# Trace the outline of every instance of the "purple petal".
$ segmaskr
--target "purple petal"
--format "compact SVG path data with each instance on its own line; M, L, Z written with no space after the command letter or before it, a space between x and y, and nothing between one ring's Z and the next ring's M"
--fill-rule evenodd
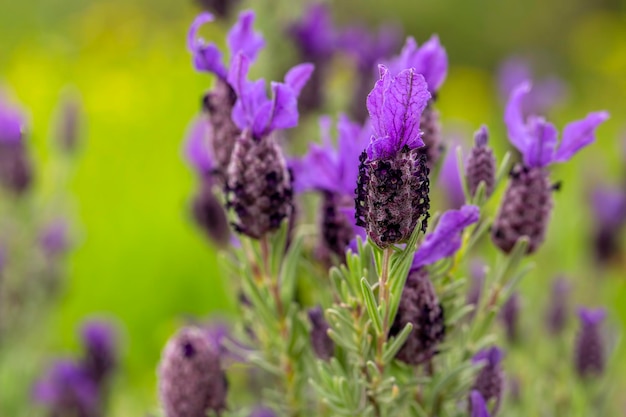
M439 90L445 79L447 74L448 64L448 60L446 51L441 45L437 35L433 35L430 39L419 48L415 58L419 66L415 65L416 70L423 75L427 83L429 90L432 94Z
M403 47L400 54L389 61L388 67L391 73L396 74L400 72L404 69L409 68L416 67L415 63L418 52L418 47L417 43L413 37L407 37L407 38Z
M346 195L353 197L357 182L360 162L359 159L361 154L368 144L370 140L370 134L369 123L364 127L352 121L344 114L340 115L337 127L338 131L339 169L339 176L341 183L341 192Z
M471 409L471 413L470 417L490 417L486 404L483 397L478 390L472 390L470 396Z
M233 58L239 53L243 53L251 62L255 60L259 52L265 46L265 42L261 34L253 32L253 26L255 15L253 11L249 10L240 13L237 23L232 27L227 36L227 42Z
M490 366L496 366L500 363L504 356L504 351L496 346L486 349L482 350L475 355L472 359L472 363L479 363L485 361Z
M211 72L222 78L226 78L228 72L222 62L221 53L214 43L207 43L196 35L203 24L213 21L213 16L209 13L205 12L196 17L189 30L187 40L187 46L193 57L194 68L198 71Z
M458 141L452 141L449 145L441 169L438 182L444 190L450 207L456 209L460 208L465 202L465 195L463 189L462 179L458 164L456 150L458 145Z
M518 57L512 57L502 63L498 71L498 84L501 96L504 102L508 99L517 86L528 80L532 79L532 73L526 60Z
M301 50L303 55L307 57L324 58L330 57L335 49L335 43L336 34L332 22L330 12L327 5L322 3L312 4L307 10L300 21L291 26L289 33L298 45Z
M597 186L592 190L591 203L594 216L602 226L619 228L626 220L626 195L622 189L617 187Z
M291 166L294 176L294 188L296 192L305 192L313 190L331 191L336 192L339 184L337 162L337 155L334 149L320 146L317 144L311 144L308 153L302 158L293 162Z
M24 124L24 116L20 110L11 106L0 94L0 142L9 143L16 143L21 141L22 137L22 132Z
M247 75L250 63L249 59L241 53L235 57L228 74L228 82L237 94L238 97L232 112L232 118L236 125L242 130L257 125L264 127L268 125L271 111L271 103L266 94L265 89L265 81L262 79L252 82L247 80Z
M371 120L375 136L382 137L386 135L385 121L383 112L385 92L388 89L391 82L391 76L388 69L386 67L381 65L379 68L379 80L377 80L374 87L367 98L366 104Z
M566 162L579 150L595 141L595 130L598 126L609 118L609 114L605 111L589 113L584 119L572 122L566 125L564 129L562 139L554 158L554 162Z
M272 112L269 123L269 130L285 129L297 126L299 117L297 105L297 96L292 88L286 84L273 82L272 84L273 100Z
M602 322L606 317L606 309L603 308L591 309L581 307L578 310L578 314L581 321L584 325L589 325L589 326L598 324Z
M203 118L199 117L193 121L188 133L185 145L185 155L188 162L197 172L199 175L204 176L210 174L214 167L213 158L211 154L211 147L209 143L211 129L209 128L208 121Z
M284 79L286 84L290 86L294 92L297 97L303 88L306 84L314 70L314 65L309 63L304 63L295 66L287 72Z
M249 417L275 417L277 416L275 412L271 409L265 407L259 406L254 409L251 413Z
M542 117L530 116L527 125L529 140L525 152L523 152L524 162L527 167L544 167L554 161L554 155L558 140L558 132L552 124L547 122Z
M529 92L532 85L527 81L518 85L512 92L505 111L505 122L507 129L510 142L523 154L525 154L529 142L526 125L525 124L522 111L522 101Z
M485 146L487 145L489 137L489 133L488 129L486 125L481 125L480 129L475 133L474 138L475 143L477 147Z
M465 205L459 210L450 210L444 213L439 221L435 230L427 235L419 248L415 254L412 266L413 270L436 262L446 257L452 256L461 246L461 234L466 227L478 221L480 216L478 207L471 205Z

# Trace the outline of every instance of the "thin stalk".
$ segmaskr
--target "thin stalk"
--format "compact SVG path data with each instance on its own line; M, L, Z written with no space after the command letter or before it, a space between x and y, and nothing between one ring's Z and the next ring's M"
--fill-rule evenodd
M389 288L389 272L390 260L393 249L389 248L386 248L383 253L382 266L379 281L379 306L384 304L385 310L383 316L383 321L382 332L378 335L377 344L377 365L382 374L384 366L383 359L383 346L386 341L389 330L389 318L390 314L389 307L389 297L390 293Z

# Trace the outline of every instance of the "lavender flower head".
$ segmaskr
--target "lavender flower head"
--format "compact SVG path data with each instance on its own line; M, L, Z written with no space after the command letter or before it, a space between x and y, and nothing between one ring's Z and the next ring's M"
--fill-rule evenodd
M26 191L29 187L32 181L32 168L23 141L23 134L25 122L25 117L19 109L10 105L1 94L0 97L0 182L9 190L19 195Z
M485 196L489 197L493 192L495 184L496 166L496 161L492 149L487 145L489 134L487 127L483 125L475 134L475 145L472 149L466 164L466 179L470 195L474 197L481 182L485 183Z
M485 401L483 397L480 392L476 390L472 390L470 394L469 405L470 403L470 417L490 417Z
M546 321L548 330L555 335L560 334L565 328L569 314L568 301L568 296L570 292L570 284L566 277L557 277L552 284L551 297L548 307Z
M621 232L626 221L626 195L621 188L598 185L593 188L590 199L594 222L593 239L593 246L596 259L600 264L605 263L620 254L620 246Z
M510 141L523 155L523 163L516 165L511 172L509 183L501 206L492 228L492 240L504 253L509 253L521 237L525 236L529 238L528 253L532 253L543 243L553 203L551 194L552 188L548 176L547 166L553 163L566 162L580 150L595 141L595 129L609 117L607 112L589 113L585 119L572 122L565 126L560 144L558 141L558 133L555 127L540 116L530 116L524 120L521 106L522 100L530 92L530 83L526 82L518 86L512 94L505 112L505 120Z
M457 141L453 140L447 150L445 158L441 166L438 182L445 193L446 199L448 203L448 207L452 209L457 209L465 204L465 196L463 188L461 173L459 171L456 149L459 144Z
M47 407L51 416L57 416L95 417L99 415L99 396L97 386L81 366L73 361L59 359L35 385L33 391L33 397L35 401Z
M300 64L288 71L285 77L284 83L271 82L272 96L271 100L267 97L264 80L247 81L249 62L245 55L240 53L229 71L228 80L237 94L237 100L232 113L233 120L242 133L236 142L227 172L227 206L233 209L238 218L234 224L237 231L253 238L258 239L279 227L282 221L292 214L292 191L291 176L287 169L283 154L271 133L277 130L290 128L296 126L298 122L297 98L313 70L312 64Z
M320 250L322 256L329 252L343 258L347 247L355 236L355 228L353 224L354 213L346 213L348 207L353 207L355 195L355 185L358 179L359 157L363 149L369 143L370 135L369 125L363 128L358 124L351 122L345 115L341 115L337 124L338 136L338 144L336 149L333 145L329 134L330 124L330 118L322 118L320 123L322 130L323 145L311 144L308 153L300 159L293 161L292 166L294 174L294 188L296 192L303 192L313 190L323 192L323 202L321 220L321 232L322 240Z
M322 308L318 306L313 308L309 309L308 314L312 327L310 335L310 339L314 352L319 359L328 360L335 355L334 354L335 348L333 340L329 337L328 332L330 327L324 317Z
M277 417L276 413L271 409L263 406L258 406L253 410L249 416L250 417Z
M473 363L485 363L477 376L472 390L479 392L485 401L488 402L493 399L495 400L493 415L498 410L502 396L505 380L504 373L501 366L501 362L504 356L504 352L499 347L493 347L479 352L472 359Z
M511 343L515 343L519 337L519 329L518 331L519 323L520 297L518 292L514 292L504 304L500 313L500 317L505 329L507 340Z
M413 329L407 340L396 356L398 360L415 365L427 363L437 352L437 346L443 339L445 335L444 312L425 267L447 257L454 255L461 246L461 234L466 227L478 221L479 217L478 207L473 206L465 206L458 210L450 210L443 214L435 230L427 235L422 244L416 253L403 290L397 314L390 330L390 335L395 336L409 323L413 324Z
M357 225L366 228L369 238L382 249L405 240L410 236L420 219L425 231L429 205L429 192L428 169L425 165L425 158L415 150L423 145L419 128L420 116L430 97L424 78L413 69L407 69L394 76L388 70L385 66L381 65L379 80L368 97L367 104L372 123L373 133L370 143L365 151L361 154L357 189L356 208Z
M197 117L192 123L187 133L184 148L184 155L186 160L200 178L211 180L211 175L215 168L214 156L211 144L213 141L212 132L206 120L202 117Z
M49 258L54 258L63 254L67 251L69 245L68 238L68 225L66 219L56 219L48 224L41 232L39 238L39 245L45 255Z
M99 386L105 383L110 377L117 365L118 359L116 343L117 338L115 330L112 324L104 321L89 321L84 324L81 330L82 340L85 353L83 363L83 367L91 379Z
M212 11L220 18L228 18L235 7L240 0L196 0L199 5L205 9Z
M577 336L575 350L575 368L580 377L589 377L602 375L604 371L606 358L605 345L602 335L601 327L606 315L606 310L602 308L595 309L579 308L578 313L580 321L580 328Z

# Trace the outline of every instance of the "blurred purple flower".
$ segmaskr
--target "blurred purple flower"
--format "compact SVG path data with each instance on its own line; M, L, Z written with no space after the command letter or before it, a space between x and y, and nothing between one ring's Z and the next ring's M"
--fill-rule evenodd
M479 219L480 215L478 206L466 205L458 210L449 210L442 215L434 231L426 235L423 242L415 253L411 269L418 269L422 267L436 262L446 257L452 256L462 246L461 235L464 229L470 225L476 223Z
M593 239L595 256L597 261L602 264L607 262L621 253L621 232L626 222L626 194L621 188L604 185L597 185L592 189L590 201L594 222Z
M471 149L470 154L466 161L466 181L470 195L474 197L481 182L485 183L485 196L488 197L492 194L495 186L496 166L496 161L492 150L488 145L489 132L486 126L482 125L480 129L476 132L474 137L475 141L475 145Z
M312 3L302 15L301 19L293 23L288 29L288 33L297 45L303 58L307 60L327 59L331 57L336 48L337 34L332 19L328 5L323 3Z
M531 90L531 83L523 82L514 89L511 95L505 111L505 120L510 141L523 155L524 164L529 168L544 167L552 163L566 162L584 147L592 143L595 139L595 129L609 117L608 113L604 111L590 113L583 119L569 123L565 126L560 144L558 141L558 133L555 127L542 117L532 115L524 119L522 108L522 102Z
M459 141L453 140L449 144L440 172L438 180L440 187L444 191L448 204L448 208L457 209L465 204L465 196L457 159L457 152L456 150L459 145Z
M227 78L228 70L222 60L222 53L214 42L207 43L203 38L198 37L198 32L201 26L208 22L212 22L214 18L212 14L206 12L198 15L192 24L188 33L187 42L188 50L192 53L194 68L198 71L207 72L211 72L223 79ZM227 42L231 55L231 66L233 61L238 54L243 54L251 61L255 60L259 52L265 46L265 41L261 35L253 31L252 25L254 24L255 15L253 11L248 10L240 13L238 21L232 27L227 36Z
M221 18L228 18L230 15L233 8L238 4L240 0L197 0L198 4L205 9L212 11Z
M578 313L580 321L580 329L577 336L575 348L575 366L576 370L581 377L599 376L604 372L606 349L601 330L602 324L606 317L606 310L602 308L595 309L579 308Z
M286 73L284 83L272 82L271 87L273 98L268 100L265 88L265 80L248 81L247 76L250 64L250 60L245 54L239 53L234 60L228 74L228 81L238 96L232 114L233 121L241 130L251 129L253 138L258 140L275 130L296 127L298 120L297 97L309 78L314 68L312 64L305 63L295 66Z
M0 143L6 144L13 143L17 143L21 142L25 125L25 118L22 112L16 107L11 106L4 96L0 94Z
M25 117L21 111L16 107L11 106L1 94L0 97L0 180L6 188L17 194L21 194L28 189L32 181L32 167L25 148L23 138L23 133L25 122Z
M504 325L506 333L507 339L509 343L513 343L517 341L519 336L518 328L520 304L520 297L518 292L514 292L504 304L500 313L500 317Z
M389 61L388 66L391 73L396 74L407 68L415 68L416 72L423 75L427 83L429 92L434 97L446 78L448 67L448 60L446 51L441 44L437 35L434 35L419 48L413 37L408 37L400 54Z
M52 258L56 257L65 253L69 247L68 234L68 225L66 219L59 218L49 223L41 232L39 238L39 244L42 250L47 257Z
M570 290L570 285L566 277L557 277L552 284L551 297L549 301L546 320L548 330L555 335L561 333L565 327L569 315L568 306L568 297Z
M76 94L65 98L61 104L59 119L57 122L56 136L55 137L57 143L63 151L70 154L74 152L79 144L79 138L81 123L82 109L80 100Z
M324 312L320 306L315 306L317 307L310 308L307 313L311 324L310 339L311 345L316 356L321 359L327 361L334 356L335 346L333 341L328 334L330 327L324 316Z
M204 179L210 179L212 173L215 167L214 159L212 154L211 135L212 131L207 120L202 117L197 117L192 123L188 131L184 150L185 156L188 162L200 177Z
M537 81L534 88L523 100L521 105L523 114L528 116L534 114L544 114L564 99L567 94L567 86L563 80L554 76L552 76ZM515 88L524 81L534 79L531 69L527 61L518 57L513 57L503 62L498 71L498 81L499 91L503 101L506 101Z
M277 417L277 415L272 409L262 406L258 406L252 411L249 417Z
M484 364L477 376L471 392L478 391L486 402L488 402L493 399L495 402L493 413L494 414L498 411L504 388L505 378L501 363L505 353L499 348L495 346L478 352L472 359L472 362L476 364L480 363Z
M470 394L470 406L471 412L470 417L490 417L485 401L483 397L480 392L476 390L472 390Z
M55 362L45 375L35 384L33 391L33 397L35 401L47 407L50 411L50 415L59 416L93 417L99 415L99 405L98 390L94 382L80 365L72 361L66 360L60 360Z
M83 363L83 367L85 371L94 382L99 386L105 383L110 377L117 365L118 357L116 342L117 342L116 332L113 324L105 321L92 320L83 324L81 331L82 340L85 353Z

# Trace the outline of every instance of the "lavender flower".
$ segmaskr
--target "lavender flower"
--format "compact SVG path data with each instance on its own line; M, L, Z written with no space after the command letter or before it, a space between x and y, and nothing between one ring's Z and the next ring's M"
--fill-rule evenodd
M32 167L25 148L23 139L24 121L24 116L17 108L13 107L0 96L0 182L9 190L18 195L22 194L30 187L32 180Z
M409 323L413 324L413 329L406 342L397 355L397 359L412 365L428 363L437 352L437 346L443 339L445 335L444 312L431 281L426 266L453 255L461 246L461 232L468 226L478 221L479 215L478 208L474 206L465 206L459 210L451 210L444 213L434 232L428 234L415 254L412 266L409 272L401 298L397 314L390 330L390 335L395 336Z
M287 168L282 152L271 133L276 130L294 127L298 122L297 98L313 70L312 64L299 64L287 72L284 83L272 82L273 98L268 100L265 90L265 83L263 79L252 82L247 80L249 61L244 54L239 54L229 73L229 82L237 93L238 98L232 113L233 120L242 132L236 143L228 169L228 179L226 191L227 206L233 209L237 216L237 220L234 225L237 231L255 239L259 239L268 233L277 229L285 218L289 217L292 211L292 191L291 176Z
M328 6L322 3L310 4L304 13L302 19L296 22L289 27L288 33L298 48L301 61L311 62L315 65L315 69L308 84L303 89L300 101L301 109L308 111L317 109L323 106L325 81L329 65L335 50L337 34L333 25Z
M357 225L365 227L368 235L377 246L385 248L405 240L410 236L420 219L425 230L429 206L429 190L428 169L425 165L425 158L416 151L423 143L419 129L419 118L430 96L424 78L412 69L407 69L393 77L385 66L381 65L379 80L368 97L367 104L370 113L374 133L366 150L362 153L357 190L356 209Z
M347 54L353 57L356 61L357 73L356 87L350 110L351 117L360 122L364 122L367 118L367 112L364 104L371 89L371 84L375 80L377 64L392 54L398 46L400 37L397 28L390 26L383 26L379 28L378 33L373 33L364 26L352 26L343 30L338 36L339 47ZM409 66L401 69L411 68Z
M457 209L465 204L465 195L463 189L462 179L459 170L456 151L458 144L456 141L451 141L444 160L442 164L439 176L438 181L445 194L448 203L448 207L452 209Z
M476 390L472 390L470 394L469 405L470 403L470 417L490 417L485 401L483 397L480 392Z
M333 340L328 335L329 325L325 319L321 307L317 306L317 307L309 309L308 314L309 319L312 325L310 336L310 340L314 351L318 358L325 360L328 360L333 357L335 348Z
M555 335L559 334L564 330L569 314L568 301L568 297L570 290L570 285L568 281L565 277L559 277L553 281L550 301L548 307L546 321L548 330Z
M71 96L73 97L67 97L62 103L60 113L60 117L57 123L56 139L58 144L63 151L69 154L75 152L78 145L81 121L81 104L77 97Z
M552 206L551 185L548 176L547 166L553 163L568 161L575 153L595 140L595 129L609 117L607 112L588 113L587 118L570 123L564 128L562 140L557 146L558 132L554 126L541 117L531 116L524 120L521 107L522 100L530 90L530 83L523 83L513 92L505 113L505 117L510 141L522 154L524 163L516 165L511 172L510 179L502 204L493 225L491 234L494 244L508 254L522 236L527 236L529 240L528 253L533 253L543 242Z
M594 187L590 199L593 216L595 223L593 240L595 257L597 262L601 264L609 261L621 253L620 246L621 232L626 221L626 195L622 189L613 187L599 185Z
M236 6L240 0L195 0L202 8L213 12L219 17L224 19L229 17Z
M63 254L67 251L69 245L68 238L68 225L65 219L59 218L49 223L41 232L39 238L39 245L45 255L49 258L55 258Z
M425 145L419 151L427 156L428 167L432 168L439 158L443 147L441 137L441 130L438 111L433 106L437 94L447 75L448 64L447 53L440 43L438 36L434 35L419 48L413 37L408 37L400 55L391 60L389 68L393 75L405 68L415 68L416 72L423 75L428 86L431 98L421 117L422 138Z
M467 161L466 168L466 178L469 191L471 196L474 197L481 182L485 183L485 196L488 197L493 193L495 183L496 167L496 161L491 148L487 145L489 134L486 126L483 125L475 134L475 145L472 149Z
M363 128L359 125L350 121L346 116L341 115L337 124L338 136L338 142L337 149L332 145L329 133L330 123L329 118L322 118L320 124L322 128L323 146L316 144L311 144L308 153L300 159L293 161L292 166L294 173L294 188L296 192L315 190L323 193L323 198L321 222L322 241L320 247L320 254L331 253L343 259L348 245L355 236L355 227L345 209L353 205L355 194L355 188L358 178L359 157L363 149L369 142L369 126Z
M601 331L601 326L606 316L606 309L594 309L580 308L578 312L581 326L577 336L575 350L575 368L580 377L589 377L602 375L605 368L605 346Z
M220 368L219 353L213 347L211 343L200 329L188 327L181 330L172 338L168 342L163 352L161 362L159 366L159 395L167 417L205 417L208 411L214 411L220 413L226 406L227 383L224 372Z
M236 100L235 92L228 82L228 70L222 59L221 52L214 43L208 43L197 36L199 30L202 25L213 20L213 16L209 13L202 13L193 22L188 35L187 46L192 55L194 68L198 71L212 73L217 76L214 89L206 94L203 100L203 107L208 116L208 121L211 131L209 144L212 148L215 161L215 173L219 181L224 184L226 172L235 143L240 131L231 118L231 114ZM255 60L264 43L263 37L252 30L255 14L251 11L244 11L239 16L237 23L232 27L227 36L227 43L231 53L231 65L238 54L243 54L251 61Z
M91 321L84 324L81 331L83 344L85 351L83 366L84 370L94 383L99 387L106 383L117 365L116 335L113 326L109 323L102 321Z
M250 417L277 417L276 413L271 409L266 407L260 406L254 409L249 416Z
M518 329L519 321L520 299L519 293L514 292L508 300L504 304L500 313L500 317L504 325L508 343L515 343L519 337L519 333Z
M496 401L492 413L495 414L499 407L501 401L505 380L504 373L501 366L501 362L504 355L503 351L497 347L492 347L476 354L472 360L475 363L485 363L478 375L472 389L472 392L477 391L483 397L484 401L488 402L493 399Z
M49 371L34 385L33 396L35 401L47 407L51 416L96 417L100 415L99 404L99 393L95 383L80 365L68 360L60 360L53 364Z

